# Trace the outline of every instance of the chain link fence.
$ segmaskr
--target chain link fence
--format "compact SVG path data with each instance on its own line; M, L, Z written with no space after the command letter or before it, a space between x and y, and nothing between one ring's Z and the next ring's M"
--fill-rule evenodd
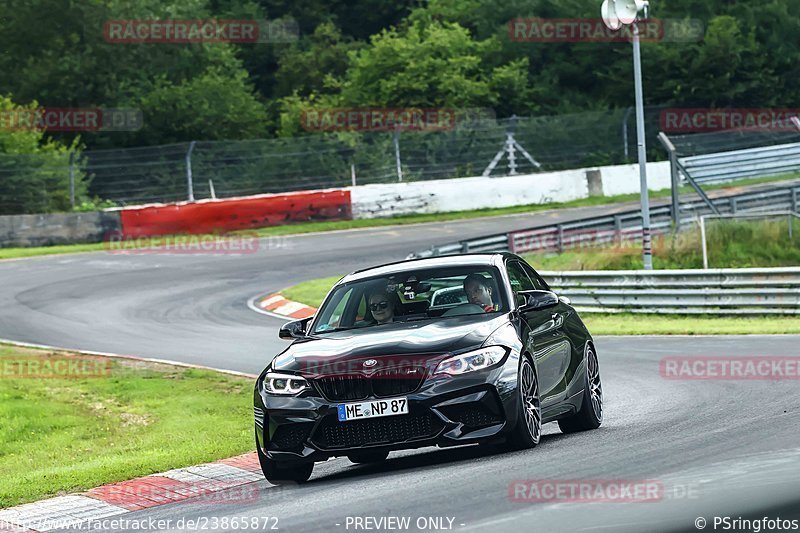
M626 109L577 114L469 121L446 131L345 132L308 134L300 137L236 141L202 141L145 147L83 151L70 163L69 156L39 160L34 156L0 155L0 213L68 211L80 199L95 198L121 205L220 198L367 184L454 178L485 175L498 176L636 162L635 115ZM664 159L664 152L656 142L660 108L647 109L649 159Z

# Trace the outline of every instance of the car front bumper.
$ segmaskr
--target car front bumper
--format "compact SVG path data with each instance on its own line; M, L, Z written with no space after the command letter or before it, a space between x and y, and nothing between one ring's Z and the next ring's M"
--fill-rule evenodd
M337 415L337 405L353 401L331 401L313 389L294 398L265 394L258 380L255 396L255 416L257 443L262 453L271 459L283 462L319 461L361 450L396 450L432 446L448 446L501 439L517 420L516 386L519 356L512 351L499 366L454 377L449 376L428 378L414 392L397 395L408 398L409 414L340 422Z

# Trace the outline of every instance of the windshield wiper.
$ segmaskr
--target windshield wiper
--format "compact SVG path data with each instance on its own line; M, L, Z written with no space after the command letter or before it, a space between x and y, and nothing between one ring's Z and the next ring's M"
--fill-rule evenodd
M412 322L428 320L433 320L438 319L443 317L412 317L402 321L403 322Z

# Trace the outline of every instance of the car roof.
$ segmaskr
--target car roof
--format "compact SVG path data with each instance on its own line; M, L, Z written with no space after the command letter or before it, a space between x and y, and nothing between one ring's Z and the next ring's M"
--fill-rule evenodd
M340 280L339 283L349 282L371 277L387 275L413 270L441 267L466 266L499 266L505 257L517 257L509 253L473 253L471 254L462 254L407 260L390 263L352 272Z

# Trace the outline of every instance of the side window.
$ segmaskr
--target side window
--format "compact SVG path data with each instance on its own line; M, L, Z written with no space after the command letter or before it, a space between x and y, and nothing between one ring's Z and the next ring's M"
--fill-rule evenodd
M528 275L534 285L535 289L540 290L551 290L547 284L538 274L532 267L525 263L521 263L522 267Z
M337 297L338 301L333 307L327 306L331 309L328 316L323 316L316 328L318 332L338 327L342 325L341 321L347 305L353 293L353 288L349 288L338 292L334 296L334 302Z
M507 268L512 290L516 292L535 289L534 284L526 273L521 264L516 261L509 261L507 264Z

